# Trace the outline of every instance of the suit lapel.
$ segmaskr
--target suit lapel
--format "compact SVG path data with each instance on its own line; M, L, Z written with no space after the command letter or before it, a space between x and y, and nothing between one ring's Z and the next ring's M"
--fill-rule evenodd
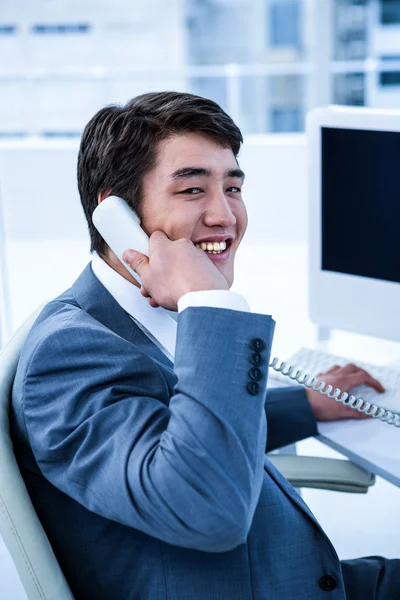
M138 346L158 362L162 364L173 372L173 364L164 354L135 323L127 312L122 308L94 274L90 262L72 286L72 292L79 306L100 323L124 339L133 344Z

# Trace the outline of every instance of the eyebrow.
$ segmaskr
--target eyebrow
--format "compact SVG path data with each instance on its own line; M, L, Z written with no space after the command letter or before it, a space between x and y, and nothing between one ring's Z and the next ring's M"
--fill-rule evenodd
M172 179L177 180L185 179L194 177L205 176L211 176L211 171L210 169L195 167L184 167L177 170L171 175ZM240 168L235 168L229 170L225 172L224 177L225 179L232 178L238 178L244 180L245 176L244 172Z

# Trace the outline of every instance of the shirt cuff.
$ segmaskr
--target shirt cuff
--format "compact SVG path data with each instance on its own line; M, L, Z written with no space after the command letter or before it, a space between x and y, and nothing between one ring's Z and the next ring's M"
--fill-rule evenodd
M244 297L237 293L226 290L207 290L207 291L188 292L178 300L178 313L180 313L187 308L192 307L201 307L220 308L246 312L251 312L248 304Z

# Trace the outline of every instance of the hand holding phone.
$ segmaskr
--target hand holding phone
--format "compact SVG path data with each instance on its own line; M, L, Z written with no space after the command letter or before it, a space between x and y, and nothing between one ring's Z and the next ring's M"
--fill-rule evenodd
M114 253L146 291L156 304L170 310L177 310L177 302L186 292L222 289L228 290L228 284L225 278L201 249L195 247L189 239L184 238L174 241L169 240L165 233L157 231L152 234L150 241L141 227L139 218L122 198L111 196L101 202L95 210L92 217L93 223ZM136 254L126 262L123 257L128 249L136 250Z
M184 238L173 241L169 240L165 233L160 231L155 231L150 238L150 259L140 253L135 252L133 256L128 252L123 252L123 258L128 260L128 265L141 277L143 287L157 304L171 310L176 310L178 299L188 292L211 290L228 290L228 284L225 278L209 259L203 251L195 247L189 239Z

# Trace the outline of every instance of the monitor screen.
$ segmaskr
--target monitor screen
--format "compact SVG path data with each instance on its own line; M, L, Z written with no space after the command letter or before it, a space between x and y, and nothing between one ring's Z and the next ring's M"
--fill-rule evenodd
M400 283L400 132L378 131L323 127L321 132L322 140L322 265L323 270Z

